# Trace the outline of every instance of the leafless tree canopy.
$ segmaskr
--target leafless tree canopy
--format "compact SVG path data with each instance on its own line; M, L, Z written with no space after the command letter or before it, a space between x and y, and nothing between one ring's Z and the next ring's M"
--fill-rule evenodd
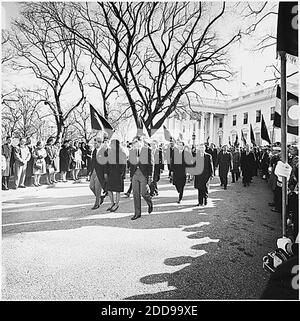
M31 70L35 76L43 82L48 90L49 100L45 100L45 104L50 108L57 124L57 139L60 139L64 128L64 124L70 113L84 101L84 88L82 82L85 73L80 69L80 57L81 53L63 29L56 26L51 18L43 16L36 12L31 4L27 4L22 12L22 18L15 22L10 42L15 50L18 58L14 60L14 68L18 70ZM70 83L74 84L76 81L79 94L77 99L64 106L62 99Z
M218 92L218 88L213 84L221 79L226 80L230 78L231 74L229 70L226 50L232 43L240 38L240 30L227 39L220 39L216 31L216 27L226 12L226 3L216 4L198 2L176 3L171 2L159 3L144 2L140 3L133 2L111 3L97 2L99 3L49 3L35 4L35 11L48 18L53 19L58 26L74 38L78 46L93 56L94 66L100 66L101 71L109 75L110 79L121 87L137 124L142 116L148 129L153 128L159 128L167 117L175 110L182 96L198 84L197 94L201 94L201 89L205 86L211 87Z
M245 23L243 31L239 26L225 36L221 32L223 28L222 24L231 13L226 3L194 2L103 2L84 3L80 2L33 2L25 4L21 19L15 22L15 31L10 40L20 59L16 59L14 68L29 69L46 84L49 98L45 101L55 118L58 129L58 139L64 131L68 117L79 113L85 102L85 92L86 86L98 89L100 99L103 103L103 111L106 118L116 119L128 116L128 108L138 127L142 118L148 130L160 128L168 116L182 108L181 100L185 97L188 102L192 94L201 97L206 89L215 91L216 95L222 94L218 86L221 81L228 81L232 75L229 63L228 49L243 36L254 32L259 24L274 12L268 12L268 3L261 2L254 5L248 3L234 7L245 19L249 19L249 24ZM79 98L66 105L62 96L70 83L78 85ZM124 98L122 111L115 117L111 116L118 106L114 106L114 94Z
M36 95L31 92L25 90L19 89L15 89L2 98L2 125L5 129L5 133L11 135L16 135L20 137L26 137L31 135L37 133L41 124L43 117L40 116L41 106L41 101Z

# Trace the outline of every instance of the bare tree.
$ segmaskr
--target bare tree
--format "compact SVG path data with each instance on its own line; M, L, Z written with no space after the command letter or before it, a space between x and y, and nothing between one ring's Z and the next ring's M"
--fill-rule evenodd
M14 135L22 137L32 136L32 135L37 133L38 129L36 125L40 121L39 112L41 108L41 100L37 99L33 94L25 90L17 89L12 92L6 98L2 103L2 122L5 129L5 133L12 136Z
M199 92L205 87L214 89L217 93L221 93L215 84L219 81L230 79L231 73L228 67L227 48L241 37L240 29L228 39L223 40L218 37L215 27L226 13L226 4L212 4L199 2L191 3L184 2L146 3L127 2L113 3L98 2L100 3L46 3L40 4L38 10L44 15L50 17L74 36L77 44L91 53L105 71L111 74L113 78L121 87L129 105L137 126L141 117L144 121L149 132L153 128L157 129L164 123L165 119L175 111L180 100L185 93L196 86ZM110 49L111 57L105 45L109 40L112 45Z
M44 102L50 109L55 119L57 127L57 140L61 140L65 123L71 112L83 103L84 99L84 89L82 81L84 76L83 70L80 70L79 64L81 53L66 33L51 20L35 11L34 6L30 3L25 3L23 9L20 19L14 22L14 30L10 42L17 51L18 58L14 62L14 67L18 70L31 70L35 76L45 84L49 90L49 99ZM77 97L67 96L67 92L70 91L70 86L76 87L79 94Z
M1 42L2 48L2 55L1 60L2 66L6 64L11 61L14 56L14 53L10 45L10 36L8 31L6 30L2 30L2 38Z
M74 110L71 115L70 120L70 126L76 129L79 138L83 138L87 143L97 135L92 131L90 123L90 121L91 123L89 110L87 104L82 104L80 108Z
M257 31L261 30L265 31L263 32L259 33L263 35L258 38L256 46L252 51L264 52L268 48L273 47L275 52L275 47L277 43L276 27L271 30L266 29L265 25L271 18L275 25L278 18L278 2L258 2L250 3L248 2L239 4L239 5L244 7L243 14L244 18L252 20L246 31L247 35L254 35L255 37ZM265 82L273 82L277 83L280 79L280 71L278 65L272 64L267 66L265 70L271 70L273 74L272 78L265 80ZM298 74L298 71L291 71L287 76L288 79Z

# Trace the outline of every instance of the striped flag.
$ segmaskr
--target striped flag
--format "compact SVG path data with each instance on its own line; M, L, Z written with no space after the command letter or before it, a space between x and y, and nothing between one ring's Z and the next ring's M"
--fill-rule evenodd
M298 97L290 92L287 91L287 132L294 135L299 135L298 124L299 112ZM273 125L276 127L280 128L281 126L281 92L279 84L277 87L275 108L274 121Z

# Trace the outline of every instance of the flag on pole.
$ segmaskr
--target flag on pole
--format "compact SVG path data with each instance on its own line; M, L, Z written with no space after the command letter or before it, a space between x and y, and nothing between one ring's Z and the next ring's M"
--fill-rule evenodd
M244 146L248 145L247 144L247 142L244 135L243 131L241 129L241 138L243 142Z
M147 130L146 126L142 117L139 117L139 124L137 128L137 135L140 136L144 136L145 139L149 139L150 137Z
M238 139L238 134L236 134L236 138L234 144L235 147L238 147L239 146Z
M290 92L288 90L287 93L287 132L291 134L298 135L299 135L298 122L299 116L299 112L298 97ZM281 126L281 92L279 84L277 87L276 96L275 110L274 119L274 126L280 128Z
M271 143L271 142L268 132L264 119L263 115L262 114L261 127L261 139L263 139L269 143L270 145Z
M166 141L170 141L172 140L172 136L168 129L164 126L166 125L163 125L164 133L164 137Z
M298 56L298 2L289 2L284 1L279 2L279 6L277 28L277 53L282 52L286 52L287 56L291 62L295 62L297 60L294 58Z
M210 136L208 136L207 139L206 143L207 143L208 146L209 144L209 140Z
M250 135L251 143L254 145L252 146L256 146L255 138L252 126L250 123Z
M102 131L107 133L108 134L108 138L110 139L113 133L113 128L105 118L99 114L95 108L90 104L90 109L91 125L92 129Z

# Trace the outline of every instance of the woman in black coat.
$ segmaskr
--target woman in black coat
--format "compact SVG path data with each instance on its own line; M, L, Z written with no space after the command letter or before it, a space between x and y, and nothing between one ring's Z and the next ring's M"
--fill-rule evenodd
M191 154L186 147L184 150L184 145L183 143L179 143L174 149L174 159L173 163L171 167L171 173L173 185L175 186L179 196L177 203L180 204L181 201L183 197L183 193L186 182L187 169L191 164L191 158L192 158Z
M59 153L60 163L60 169L62 180L63 182L67 182L66 175L67 173L70 169L71 156L71 152L69 148L69 141L67 140L65 141L64 141L63 145Z
M104 171L107 183L107 189L111 202L111 206L106 210L113 212L117 210L119 206L120 196L120 192L124 192L124 181L126 173L126 169L127 159L125 152L120 148L120 141L115 139L111 141L110 149L109 147L108 152L108 161L105 166ZM114 195L114 191L115 193L115 198Z
M194 166L195 174L194 187L199 190L198 191L198 204L197 206L207 205L208 191L208 183L209 179L213 176L213 166L211 154L205 153L205 148L204 144L201 144L198 151L196 152L195 167Z

